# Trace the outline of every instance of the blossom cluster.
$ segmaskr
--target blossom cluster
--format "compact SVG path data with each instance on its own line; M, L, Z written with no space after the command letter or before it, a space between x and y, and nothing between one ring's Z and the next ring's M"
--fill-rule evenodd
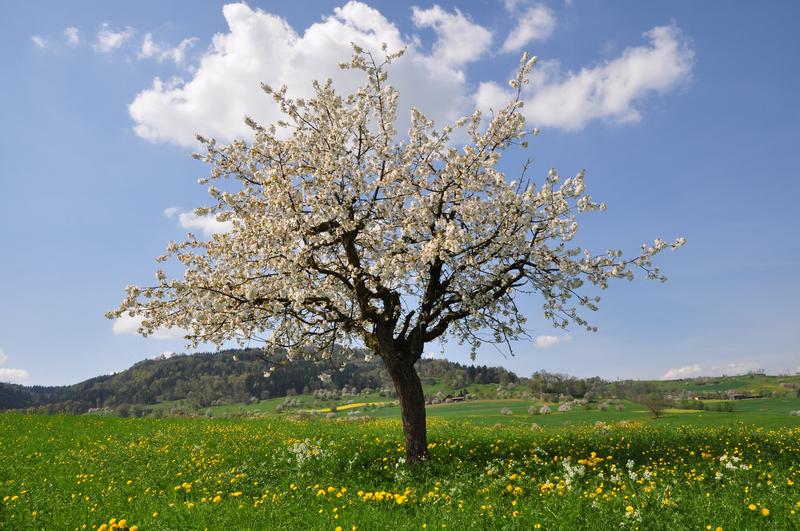
M201 240L190 234L185 242L171 242L160 262L174 257L184 266L183 278L171 279L160 269L153 287L128 286L125 300L108 317L141 316L140 333L150 335L161 326L185 329L190 343L258 340L288 349L289 356L324 356L363 344L375 352L387 352L400 345L418 359L426 342L451 336L476 348L484 341L504 343L525 333L526 317L514 303L520 293L538 294L543 300L543 315L560 328L572 323L594 330L579 309L596 310L600 298L580 291L585 282L605 290L611 278L632 278L636 268L652 279L665 279L650 260L664 249L681 247L684 239L643 245L640 255L626 259L618 249L598 254L571 244L578 230L577 214L606 209L586 192L584 171L563 180L554 168L538 186L528 175L528 163L514 180L496 167L503 153L512 146L525 147L538 130L526 128L520 95L537 59L524 54L516 78L511 81L517 97L487 118L477 111L439 129L421 111L413 110L408 135L399 135L395 128L399 94L388 82L386 65L402 55L386 53L384 62L378 64L371 53L356 47L352 60L341 66L362 71L367 82L351 94L338 95L331 81L314 83L314 98L290 99L285 88L262 87L277 102L286 119L267 127L247 118L256 135L252 145L240 140L224 146L199 136L207 151L196 156L212 166L210 176L201 180L215 202L194 212L232 223L232 230Z

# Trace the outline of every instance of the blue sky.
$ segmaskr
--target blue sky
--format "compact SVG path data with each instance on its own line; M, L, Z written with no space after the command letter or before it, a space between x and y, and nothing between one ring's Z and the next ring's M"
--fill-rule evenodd
M402 3L264 2L226 5L220 2L8 2L0 26L2 80L0 97L0 380L37 384L65 384L121 369L165 351L184 351L183 341L169 336L144 339L132 334L129 323L113 323L102 316L120 301L125 284L149 282L168 239L180 239L187 230L217 230L212 221L192 217L191 208L205 204L207 194L196 182L208 169L190 157L193 131L224 139L239 136L244 111L266 121L276 115L258 89L259 80L306 90L311 78L332 75L330 66L345 60L348 40L385 38L410 47L392 78L406 99L439 120L497 101L523 49L541 57L526 104L529 124L543 130L527 153L510 153L503 164L512 172L528 154L535 159L534 173L540 180L551 166L568 176L586 167L588 190L610 210L583 217L580 242L600 251L612 247L633 252L656 237L687 237L687 246L658 260L670 281L612 284L593 319L599 333L553 330L540 316L540 301L523 299L535 341L517 343L513 359L484 348L477 362L507 366L525 376L538 369L588 376L653 378L739 372L761 368L773 373L800 371L800 292L799 149L800 40L795 27L800 5L794 2L747 3L711 2L481 2ZM465 362L467 348L431 345L430 353Z

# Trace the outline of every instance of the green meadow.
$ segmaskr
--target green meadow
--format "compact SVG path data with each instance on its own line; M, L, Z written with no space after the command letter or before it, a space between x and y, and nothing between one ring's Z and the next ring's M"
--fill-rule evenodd
M127 418L92 416L44 416L7 413L0 415L0 529L119 529L142 530L201 529L605 529L797 529L800 525L800 419L787 413L800 407L800 399L785 397L736 401L734 412L668 410L656 420L641 405L624 401L622 411L575 408L569 412L529 415L530 400L481 400L428 406L430 461L410 468L403 463L402 431L397 406L357 407L378 397L357 397L356 405L329 415L274 412L283 399L213 410L212 417L162 418ZM224 412L237 417L218 419Z

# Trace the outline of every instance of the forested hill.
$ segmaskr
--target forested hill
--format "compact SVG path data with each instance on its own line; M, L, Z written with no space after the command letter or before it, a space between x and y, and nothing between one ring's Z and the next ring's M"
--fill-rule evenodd
M60 411L77 413L103 407L117 408L123 405L146 405L175 400L186 400L194 406L203 407L215 404L234 403L311 392L322 388L333 389L352 388L356 391L391 387L391 382L379 359L368 361L356 359L343 362L334 368L330 362L294 361L288 364L282 354L265 354L263 350L249 349L182 355L144 360L119 373L96 377L73 385L56 387L28 386L0 383L0 409L36 408L50 412ZM423 360L417 364L421 379L435 378L454 388L474 383L506 383L519 381L515 374L501 367L467 366L445 360Z

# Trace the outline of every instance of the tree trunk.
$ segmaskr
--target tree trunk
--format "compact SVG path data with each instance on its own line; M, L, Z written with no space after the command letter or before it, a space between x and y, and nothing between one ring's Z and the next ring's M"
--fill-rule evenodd
M408 365L404 363L386 363L387 369L392 379L399 398L405 439L406 457L407 463L416 463L429 457L427 441L425 399L421 382L413 365Z

